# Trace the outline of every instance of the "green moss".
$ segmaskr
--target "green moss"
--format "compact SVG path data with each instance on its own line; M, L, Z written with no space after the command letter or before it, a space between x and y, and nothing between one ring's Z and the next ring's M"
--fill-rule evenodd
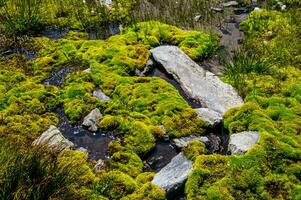
M140 199L147 200L166 200L165 194L164 190L163 190L157 186L149 182L143 185L132 194L129 195L122 198L122 200L142 200Z
M189 177L185 186L185 192L188 199L205 199L213 196L213 189L206 191L212 187L215 182L225 177L227 170L228 162L225 156L219 155L202 155L195 158L194 169ZM217 195L219 194L214 194Z
M123 148L120 143L119 141L113 140L112 142L111 140L108 146L109 151L112 155L113 154L115 153L123 150Z
M116 200L134 192L136 188L136 184L134 180L129 176L128 175L123 173L123 172L113 170L107 173L101 175L98 182L95 187L95 191L99 194L113 200L116 199Z
M262 9L264 10L256 11L252 12L247 20L244 21L240 26L242 30L246 33L247 37L246 43L248 47L253 49L253 52L266 58L271 62L279 63L284 64L298 64L297 56L300 55L300 39L298 36L300 28L300 21L293 20L299 18L300 18L300 12L295 12L295 11L283 13L275 11L271 11ZM295 40L295 43L286 43L291 40Z
M135 177L142 172L143 164L139 156L134 153L130 152L120 152L120 151L113 154L111 158L110 156L109 163L111 168L121 171L133 177Z
M153 47L160 45L158 44L166 43L176 45L180 47L183 51L193 59L198 60L204 59L211 55L215 51L218 46L218 40L216 36L195 31L183 31L179 28L158 22L153 21L151 22L143 22L136 25L131 28L129 28L125 31L128 35L132 31L137 33L138 39L148 46Z
M206 147L204 143L200 141L196 140L189 142L187 146L188 147L186 147L182 150L185 156L190 159L193 160L195 160L197 156L201 155L206 154Z
M148 182L151 182L153 179L155 175L155 173L153 172L143 172L145 173L141 173L136 177L135 181L136 181L138 185L142 185Z
M149 127L148 127L142 122L134 122L134 123L130 129L130 133L127 134L124 139L125 144L125 148L130 151L132 151L138 154L139 155L144 155L148 152L155 147L155 139L151 132L150 131Z

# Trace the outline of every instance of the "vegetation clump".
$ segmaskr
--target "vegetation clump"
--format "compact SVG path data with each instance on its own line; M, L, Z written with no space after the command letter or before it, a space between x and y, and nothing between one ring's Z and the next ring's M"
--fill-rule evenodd
M260 137L259 143L243 155L235 156L201 155L196 157L193 171L187 181L185 190L189 200L190 199L300 199L300 179L295 165L300 165L301 146L300 135L301 116L300 112L301 102L299 97L301 89L300 66L298 59L300 53L298 33L301 25L294 19L301 14L295 10L285 13L267 10L259 10L251 13L248 19L241 24L241 28L246 34L246 41L242 50L226 68L226 75L224 79L235 86L245 97L245 104L239 107L231 109L224 116L224 125L232 134L244 131L259 131ZM295 43L289 43L294 38L298 38ZM253 60L252 56L258 58ZM252 48L252 52L247 50Z

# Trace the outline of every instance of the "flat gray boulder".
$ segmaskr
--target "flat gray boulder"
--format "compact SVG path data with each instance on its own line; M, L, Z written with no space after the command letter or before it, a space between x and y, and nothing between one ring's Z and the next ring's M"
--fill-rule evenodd
M172 142L176 147L180 149L183 148L187 147L188 143L191 141L197 140L202 142L206 144L207 144L211 141L207 138L209 137L203 136L187 136L189 137L176 138L172 140Z
M98 129L99 124L99 120L102 118L102 115L99 109L96 108L90 112L84 119L82 125L88 128L88 130L92 132L96 132Z
M58 128L52 125L49 128L49 129L42 133L42 135L35 140L34 139L33 145L47 144L48 145L51 147L53 147L61 149L70 149L74 147L75 145L70 141L64 137Z
M110 97L107 96L103 91L99 89L100 90L94 90L93 92L93 96L100 100L101 101L105 102L110 101Z
M241 98L237 93L235 89L230 85L223 82L216 76L212 73L205 70L201 67L185 54L182 50L175 46L161 46L151 50L154 60L161 64L166 70L170 74L171 74L188 96L200 102L202 106L220 113L223 114L229 109L241 105L243 102Z
M248 132L246 131L244 132L233 134L230 136L230 142L229 140L228 150L234 155L244 154L245 153L256 144L258 143L259 137L259 133L254 131L250 131Z
M173 158L169 164L168 164L157 173L152 181L152 183L160 187L166 191L167 193L175 191L179 189L185 182L189 174L192 170L193 164L193 162L189 160L181 153L178 154L178 155Z
M221 123L223 119L222 113L221 115L220 113L210 109L206 108L199 108L194 110L197 112L199 118L206 122L211 126L215 126Z

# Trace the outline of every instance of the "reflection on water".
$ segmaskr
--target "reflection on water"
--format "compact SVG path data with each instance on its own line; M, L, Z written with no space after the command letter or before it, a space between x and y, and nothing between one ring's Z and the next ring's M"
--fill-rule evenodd
M67 139L71 141L75 144L77 148L82 147L88 150L89 156L90 159L94 159L96 160L101 159L105 160L109 158L108 149L108 145L111 140L115 140L116 139L111 133L107 133L100 131L93 133L85 129L79 124L71 124L70 122L64 114L63 110L61 109L57 109L56 112L59 116L59 124L58 128Z

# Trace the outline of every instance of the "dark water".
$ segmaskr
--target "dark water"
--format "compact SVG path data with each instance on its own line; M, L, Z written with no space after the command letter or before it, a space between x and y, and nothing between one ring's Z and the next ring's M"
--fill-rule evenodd
M67 34L69 30L65 29L47 29L43 31L36 35L36 36L41 37L47 37L54 40L57 40L62 38Z
M68 74L73 72L77 70L79 68L75 66L73 67L66 67L60 70L59 70L52 72L52 73L51 77L46 79L43 83L47 85L53 85L58 87L62 87L61 86L64 80L67 76Z
M36 52L30 51L29 51L26 49L22 47L12 46L14 47L10 47L6 49L0 49L0 56L3 57L1 56L5 57L15 53L20 54L22 54L26 59L30 60L34 60L36 56Z
M146 163L146 171L153 171L157 172L169 163L173 157L175 157L178 153L177 151L169 141L165 142L161 141L158 142L157 143L155 149L152 151L146 159L145 161Z
M117 140L116 139L112 134L99 131L95 133L93 133L83 128L80 124L81 123L75 124L71 124L67 117L64 114L64 113L63 109L57 109L56 112L59 116L59 125L58 127L62 134L69 140L73 142L76 146L76 148L82 147L86 149L88 151L90 160L91 159L97 160L100 159L106 160L109 158L108 147L108 143L113 140Z

